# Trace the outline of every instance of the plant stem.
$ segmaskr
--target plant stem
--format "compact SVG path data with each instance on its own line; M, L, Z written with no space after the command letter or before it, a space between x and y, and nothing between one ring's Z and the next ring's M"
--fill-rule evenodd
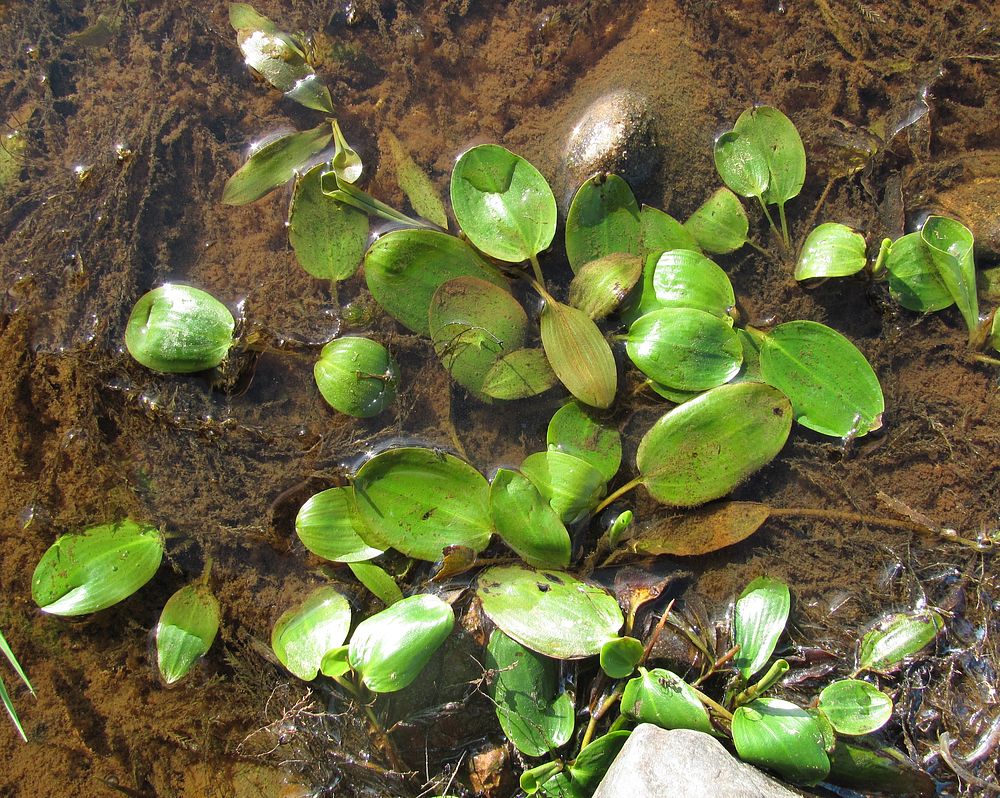
M692 683L692 686L696 686L702 683L713 675L717 671L733 659L740 649L740 645L735 645L716 660L712 662L708 669Z
M544 288L545 282L537 256L538 255L532 255L529 259L533 272L535 281Z
M593 737L597 724L604 715L620 700L624 690L624 682L619 682L611 693L591 716L586 730L584 736L581 741L580 749L581 753L590 743Z
M771 228L775 235L780 237L780 233L773 220L762 197L758 195L757 198L765 216Z
M731 722L734 716L727 709L717 702L692 685L690 685L700 700L707 706L713 710L722 717Z
M790 248L790 241L785 211L784 201L778 205L780 222L781 222L782 235L784 244L786 250Z
M400 773L406 772L407 768L387 733L375 714L370 703L366 701L361 688L351 680L340 676L334 676L334 681L346 690L363 708L373 730L380 741L393 770Z
M592 515L597 515L603 510L619 498L633 489L642 483L642 477L638 476L625 484L610 494L592 511Z

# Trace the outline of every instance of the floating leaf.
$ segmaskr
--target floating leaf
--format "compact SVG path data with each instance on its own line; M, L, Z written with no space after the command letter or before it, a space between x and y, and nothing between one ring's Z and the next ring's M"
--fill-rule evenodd
M644 647L641 641L628 636L609 639L601 648L599 660L601 669L612 679L621 679L630 676L641 659L644 653Z
M668 307L643 315L633 323L629 330L626 346L630 359L642 372L661 385L685 391L700 391L722 385L736 376L740 369L743 352L742 346L729 322L699 309L680 307Z
M653 266L651 281L657 308L695 308L727 320L731 326L732 320L729 314L735 303L735 296L728 275L715 263L699 253L689 250L671 250L649 258Z
M617 367L611 349L600 330L589 316L576 308L548 298L541 312L540 327L542 344L554 372L572 395L584 403L602 409L608 408L613 403L617 389Z
M939 614L931 610L923 610L914 613L898 614L891 616L880 623L862 638L859 657L859 670L887 671L929 644L945 626Z
M329 652L341 646L347 638L351 622L351 611L347 599L332 587L323 586L313 590L302 603L282 614L273 627L271 641L272 648L281 663L298 678L308 681L316 678L324 658Z
M761 374L766 382L783 392L790 399L796 422L820 433L836 437L861 436L881 427L884 399L877 377L863 354L843 335L820 323L809 321L793 321L779 325L764 336L761 342Z
M888 273L889 289L893 299L907 309L923 313L933 312L944 309L955 303L935 264L929 248L925 243L920 233L916 232L903 236L892 243L885 260L885 266Z
M856 736L872 733L882 727L891 717L893 710L893 703L890 697L869 683L855 679L843 679L830 684L821 691L818 706L819 710L830 722L836 731L842 734Z
M321 394L328 404L338 411L359 418L367 418L377 415L395 402L399 377L399 369L394 359L382 344L364 337L346 336L327 343L321 351L320 358L314 366L314 378Z
M660 669L648 670L640 667L640 675L628 682L622 695L621 712L638 723L651 723L663 729L691 729L711 734L713 730L707 711L692 687L671 671Z
M622 178L613 174L599 174L585 181L576 192L567 216L565 240L567 258L574 272L579 272L584 264L601 259L613 253L623 253L638 255L642 253L642 235L639 207L629 186Z
M530 649L557 659L577 659L598 654L606 641L616 636L624 621L616 599L600 587L579 580L566 573L548 570L535 570L518 566L492 567L479 575L477 582L477 594L488 617L507 635Z
M663 518L644 526L627 540L627 549L638 554L648 555L695 556L710 553L742 541L755 532L770 516L770 508L766 505L753 502L727 501Z
M351 670L348 658L349 646L343 645L330 650L323 658L321 662L320 671L323 675L334 679L347 673Z
M364 258L365 277L371 294L384 310L412 331L425 336L430 336L428 314L431 300L436 290L444 283L455 278L465 276L477 277L501 287L506 287L506 280L466 243L457 237L433 230L411 229L393 231L379 238L369 249Z
M432 594L419 594L402 600L361 622L353 633L350 643L349 660L353 669L359 673L365 686L377 693L393 692L405 688L413 681L449 635L454 625L454 613L450 605Z
M825 223L816 227L807 237L802 247L795 269L794 276L796 280L849 276L861 271L866 265L866 246L864 237L847 226L836 223Z
M506 400L526 398L537 395L557 385L559 381L542 349L528 348L516 350L499 358L485 375L481 388L483 394L492 398Z
M788 586L779 580L760 576L747 586L735 604L733 620L733 630L734 644L740 648L733 661L744 680L748 680L767 663L785 627L790 609L790 596Z
M80 533L60 536L44 553L34 571L32 579L32 597L44 613L66 616L78 616L107 608L130 596L150 580L159 567L163 553L163 539L155 527L126 519L122 521L94 526Z
M767 106L757 106L742 113L734 127L736 132L751 136L755 141L760 152L765 153L769 172L769 181L763 195L764 202L781 206L788 200L798 195L804 182L806 170L806 155L800 135L791 120L778 109Z
M374 595L387 606L391 605L403 599L403 595L396 581L382 568L369 562L349 562L348 566L356 578Z
M491 483L490 502L492 519L498 533L505 543L530 565L537 567L566 568L570 564L571 544L568 532L557 514L531 481L524 476L508 469L500 468Z
M556 661L540 655L516 642L499 630L494 630L488 643L486 667L497 673L489 689L502 730L507 737L522 754L533 757L543 756L566 743L572 735L575 720L572 695L559 689L559 668Z
M357 271L368 243L369 224L367 215L354 208L338 202L322 193L320 175L329 167L324 162L313 167L297 178L289 211L289 239L301 268L316 278L337 281L347 279Z
M165 284L146 293L137 301L128 319L125 334L126 347L133 358L146 367L157 371L176 374L191 373L213 368L223 361L234 343L235 320L229 309L210 294L194 287L180 284Z
M484 379L498 357L521 348L528 330L528 319L522 307L507 290L487 281L473 277L459 277L442 284L433 295L429 310L429 321L431 338L438 356L455 381L473 393L480 393Z
M310 130L286 134L266 143L254 150L244 165L226 181L221 202L231 205L241 205L255 201L277 187L289 181L301 170L307 166L312 158L329 144L332 138L331 125L324 123Z
M536 487L564 523L572 524L582 519L598 503L605 493L606 481L602 472L590 462L567 452L554 450L531 454L521 463L521 471Z
M409 200L415 212L422 217L444 229L448 228L448 217L443 203L434 185L428 176L415 162L396 136L390 130L384 130L381 135L386 144L394 164L397 182Z
M791 408L786 398L777 390L759 383L743 383L715 388L673 409L660 418L641 440L636 457L641 482L658 502L678 506L695 506L725 495L745 478L772 460L784 445L791 427Z
M717 170L721 178L730 189L741 196L761 198L769 185L770 177L766 154L761 151L751 136L734 131L726 132L716 140L714 147L714 159Z
M971 335L978 328L979 320L977 290L973 250L974 240L971 231L958 221L940 216L931 216L924 222L920 233L923 241L928 248L941 280L947 288L963 316Z
M185 676L193 665L210 650L219 629L220 617L219 603L206 584L199 582L182 587L171 596L164 607L155 630L158 669L166 684L173 684Z
M674 249L686 249L696 251L700 251L700 246L693 233L673 217L659 209L643 205L640 212L640 220L642 235L642 250L643 254L658 253Z
M555 233L557 214L556 200L544 177L527 161L498 145L486 144L471 148L458 159L451 177L451 199L456 218L463 231L477 248L488 255L504 261L519 262L530 259L549 246Z
M361 536L365 533L364 525L357 513L353 489L349 487L334 487L313 495L302 505L295 519L296 534L308 550L319 557L336 562L355 562L369 560L381 554L382 550L368 545Z
M444 548L455 544L467 546L478 553L488 544L493 529L489 509L489 485L483 476L468 464L448 454L424 448L396 448L380 453L363 465L355 477L354 487L358 511L370 533L370 542L383 548L391 547L411 557L433 562L439 559Z
M610 481L619 470L622 454L621 437L617 429L600 422L586 406L576 401L570 401L561 407L551 418L547 428L547 445L549 449L566 452L587 461L599 471L606 481Z
M825 737L822 725L812 714L789 702L765 697L738 708L734 713L732 724L733 741L740 757L745 761L768 768L794 783L815 784L824 779L831 768L825 748Z
M729 188L720 188L709 197L684 223L684 228L694 237L701 249L709 253L724 254L732 252L742 247L747 241L749 221L742 203Z
M602 258L584 264L578 268L569 288L569 304L581 310L595 321L603 319L621 305L641 277L643 260L638 256L622 253L613 253Z
M937 793L934 781L928 774L913 765L899 752L890 748L871 749L852 741L840 739L830 754L831 767L829 779L832 783L855 789L924 798L933 798Z

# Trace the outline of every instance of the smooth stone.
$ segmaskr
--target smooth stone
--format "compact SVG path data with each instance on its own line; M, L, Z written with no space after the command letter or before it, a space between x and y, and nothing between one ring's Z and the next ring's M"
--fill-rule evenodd
M595 792L592 798L660 798L666 794L688 798L801 798L801 794L793 791L755 768L734 758L716 739L705 733L689 730L664 730L650 724L640 724L632 733Z
M576 189L591 176L603 172L619 174L636 192L659 172L662 157L657 136L655 118L648 98L630 90L622 89L606 93L590 104L575 124L567 139L556 180L556 195L562 209L566 210Z

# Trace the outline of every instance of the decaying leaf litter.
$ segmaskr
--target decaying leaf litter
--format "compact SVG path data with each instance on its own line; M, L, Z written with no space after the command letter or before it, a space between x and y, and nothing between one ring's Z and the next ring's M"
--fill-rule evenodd
M236 221L217 207L221 182L233 169L238 145L288 114L234 79L245 80L219 30L179 11L126 10L102 50L81 50L63 35L84 30L106 9L84 8L55 21L25 10L19 20L9 64L30 65L34 46L52 86L27 153L28 184L6 199L4 345L11 353L3 400L10 416L5 510L27 526L18 568L5 556L5 580L21 579L56 532L89 524L102 512L160 517L195 542L175 552L177 576L154 582L148 608L161 605L192 574L206 544L221 537L221 603L258 639L274 619L266 607L284 607L310 583L297 556L274 557L289 550L291 519L306 495L337 482L344 440L384 437L378 428L351 429L315 405L304 364L276 354L262 356L246 395L179 390L127 369L115 347L133 290L181 273L236 299L251 285L262 285L245 298L256 319L291 348L303 338L324 341L340 325L331 298L298 274L284 252L283 231L271 231L281 200ZM802 294L780 267L748 257L734 263L734 282L760 317L773 310L797 318L829 319L864 347L883 379L897 424L843 461L821 441L798 436L780 462L754 482L752 497L787 505L879 508L875 489L963 532L995 521L996 473L982 467L981 452L995 446L996 405L989 374L961 361L961 323L929 317L921 322L892 310L857 312L867 297L856 283ZM795 114L808 148L841 129L798 121L830 112L875 127L879 108L864 101L881 90L892 108L904 108L925 80L952 97L912 127L930 121L927 152L914 129L857 181L834 186L827 201L850 224L888 173L878 209L889 231L899 221L892 181L902 172L908 193L941 173L959 186L968 150L990 150L991 62L965 56L990 55L991 42L961 26L942 36L943 7L919 33L883 9L881 21L895 36L878 38L869 22L848 4L825 6L821 21L791 7L784 18L799 26L794 34L756 48L797 70L778 89L771 86L763 56L745 52L739 69L696 97L712 127L761 96ZM853 581L849 567L831 571L831 562L897 564L888 584L899 606L910 606L922 590L935 602L971 607L972 629L991 605L975 600L990 584L976 557L934 552L871 528L861 544L856 527L781 524L737 550L682 564L698 573L689 583L719 606L762 570L775 570L794 586L808 639L838 636L884 611L884 596L834 600ZM169 721L188 703L147 683L122 686L91 641L100 634L130 671L149 667L148 657L115 619L99 618L78 629L90 688L74 696L65 668L33 708L76 730L88 756L117 750L131 723L127 701L143 697L183 741L205 728L204 721ZM409 88L388 101L392 117L372 118L374 103L348 98L358 128L372 137L386 122L444 175L464 136L483 134L534 155L547 112L531 109L582 56L580 44L568 47L552 79L536 81L527 62L519 68L532 90L496 119L487 114L470 121L421 97L421 81L392 73ZM707 75L765 32L773 17L695 6L653 12L656 22L707 35L707 64L688 51L683 70ZM552 408L544 409L530 434L522 417L493 424L495 438L474 431L496 413L474 406L455 423L471 457L484 466L501 452L511 462L535 445ZM448 444L441 375L420 376L395 431ZM975 703L977 651L973 647L935 667L945 732L960 741L952 698ZM601 9L595 3L589 36L606 56L575 88L582 97L641 47L640 23L600 41ZM34 679L61 646L28 630L26 604L4 627ZM664 185L656 203L683 216L709 194L710 166ZM435 8L421 20L461 49L484 31L483 18L439 15ZM166 777L141 741L114 776L123 784L154 785ZM357 51L344 57L345 98L392 94L356 65ZM915 41L947 53L921 52L909 72L877 71L878 54ZM163 743L176 763L189 763L185 781L195 785L201 757L175 740ZM845 97L808 75L819 63L853 79ZM122 88L156 98L140 125L130 121ZM489 80L485 69L474 87L483 105L515 89ZM696 164L706 150L693 133L676 140ZM549 29L586 37L587 22L567 18ZM279 280L258 253L261 248L289 264ZM435 52L416 46L405 63L427 68ZM219 482L170 475L181 462ZM413 17L399 11L380 24L402 31ZM17 71L8 84L26 94L34 77ZM355 35L382 42L374 16ZM820 179L807 185L799 212L824 188ZM545 62L561 45L535 43L534 55ZM231 696L219 682L203 698L229 702ZM135 67L109 79L105 66L118 60ZM38 250L51 268L31 268L26 254ZM508 18L499 33L517 41L517 20ZM436 143L415 122L437 119ZM93 118L86 135L62 119ZM144 724L133 739L162 736ZM237 109L236 98L254 107L254 119ZM417 354L419 346L402 338L395 346ZM323 18L302 21L303 29L321 29ZM52 754L54 773L66 769L65 759ZM232 729L248 728L233 707ZM194 198L189 208L170 199L177 194ZM103 693L119 693L118 714ZM167 53L162 39L187 43ZM391 336L396 328L384 320L376 329ZM208 61L203 76L188 66ZM113 465L126 457L128 476ZM272 476L277 490L260 491ZM266 600L246 602L250 591Z

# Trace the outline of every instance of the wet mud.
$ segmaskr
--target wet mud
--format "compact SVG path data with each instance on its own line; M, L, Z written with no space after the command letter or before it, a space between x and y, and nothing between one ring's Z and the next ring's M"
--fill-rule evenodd
M15 176L0 187L0 627L34 683L34 699L0 666L30 741L0 727L0 796L195 796L416 795L425 781L458 795L511 795L516 762L501 744L473 657L485 633L468 595L459 599L463 628L413 691L379 705L415 777L390 774L361 717L326 688L298 683L274 663L268 644L273 620L319 581L337 580L361 612L370 600L345 573L308 555L293 533L294 513L311 492L344 483L350 461L388 440L406 438L464 452L483 472L542 448L546 422L561 400L554 393L502 407L482 405L450 385L430 346L376 311L367 327L345 322L342 306L367 302L360 276L333 291L298 268L286 239L287 191L237 209L220 204L222 187L253 141L278 129L312 127L317 117L254 81L241 61L224 3L63 1L0 3L0 119L27 139ZM595 101L619 89L640 95L656 126L638 198L683 219L720 185L712 161L712 139L753 102L785 110L802 133L810 166L803 193L788 206L793 237L800 241L817 221L838 221L863 229L871 242L899 235L930 209L955 214L977 233L979 267L997 266L1000 169L1000 19L992 2L689 0L320 3L260 1L255 7L287 29L309 33L345 134L366 161L371 193L400 207L405 201L378 149L379 131L391 129L443 190L456 154L472 143L496 140L530 159L554 182L564 170L570 132ZM833 652L832 672L850 672L857 636L884 614L926 603L946 611L947 635L896 679L898 712L883 737L932 773L944 795L979 795L996 775L1000 582L993 557L946 541L859 523L774 519L745 542L707 556L656 562L679 606L711 629L747 581L764 573L788 581L794 598L791 644ZM855 277L804 289L758 213L750 208L752 234L771 256L745 249L721 259L749 320L822 320L851 338L872 362L887 397L884 428L846 447L797 427L780 457L736 491L737 499L895 516L901 505L972 538L1000 527L1000 370L970 356L961 317L953 310L918 318L892 303L883 285ZM138 296L170 278L190 281L221 297L270 345L226 382L152 374L127 357L122 341L125 319ZM30 573L57 535L126 515L151 521L168 534L166 563L146 588L116 607L75 622L41 615L30 598ZM312 363L325 340L358 329L383 339L400 362L406 386L396 411L365 422L340 417L324 405L312 382ZM224 617L218 641L193 675L171 690L158 683L149 637L172 591L200 574L208 558ZM639 436L664 409L631 376L614 414L628 438L625 477ZM570 272L555 251L543 263L558 285ZM664 512L642 494L631 499L641 520ZM684 645L666 638L661 656L683 662ZM811 696L807 682L787 688Z

